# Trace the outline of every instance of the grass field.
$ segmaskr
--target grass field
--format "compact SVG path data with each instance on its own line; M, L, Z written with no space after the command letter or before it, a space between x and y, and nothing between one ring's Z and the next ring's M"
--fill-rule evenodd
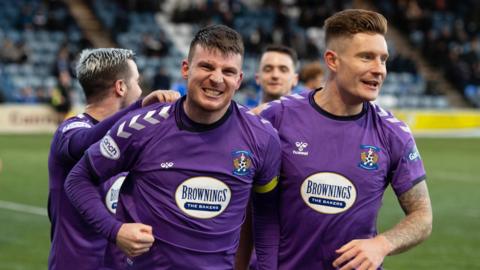
M424 138L416 140L428 173L428 181L434 209L434 227L432 237L418 247L404 254L388 257L385 261L385 269L390 270L417 269L449 269L453 270L466 269L480 269L479 245L480 241L480 138L472 139L437 139ZM47 165L48 148L50 143L51 135L24 136L20 135L1 135L0 140L0 157L3 161L3 170L0 174L0 201L8 201L46 208L48 186ZM50 225L47 217L5 209L0 206L0 269L11 270L33 270L46 269L49 246L49 233ZM384 205L379 220L380 231L393 225L402 217L402 213L390 189L385 197Z

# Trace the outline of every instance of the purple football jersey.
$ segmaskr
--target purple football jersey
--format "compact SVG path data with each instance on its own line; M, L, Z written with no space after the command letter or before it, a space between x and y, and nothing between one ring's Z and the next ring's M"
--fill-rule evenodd
M224 116L213 125L203 125L193 122L186 117L182 107L184 98L175 103L167 105L154 105L133 112L119 121L101 141L90 147L87 153L88 162L92 172L100 179L105 179L121 171L128 170L129 174L123 185L116 217L122 222L137 222L152 225L155 242L150 251L141 256L120 262L106 258L109 268L127 267L134 269L232 269L241 227L252 188L259 193L267 193L275 187L280 164L280 143L277 135L270 123L250 113L243 107L233 102ZM74 204L87 212L87 218L100 216L93 212L88 215L94 206L84 204L80 198L89 195L77 190L79 194L68 194ZM111 231L118 230L118 225L106 222L101 228L111 225ZM69 177L66 187L68 192L76 177ZM112 240L116 232L105 232Z
M409 128L390 113L372 103L366 102L361 113L350 117L335 116L323 110L315 104L313 97L316 91L305 95L293 95L280 101L271 102L261 114L278 130L282 148L282 165L280 175L280 230L279 269L335 269L331 264L338 256L334 251L353 239L373 238L377 233L376 222L385 189L390 184L398 196L413 187L417 183L425 179L424 167Z
M65 193L64 186L67 176L84 152L92 144L100 139L117 120L129 111L140 107L140 103L136 102L127 108L104 120L100 123L85 113L68 119L61 124L54 135L51 144L48 163L49 177L49 192L48 211L51 224L51 246L48 264L50 269L62 269L79 270L98 269L102 263L107 241L105 237L95 231L82 217L73 206ZM126 174L113 177L97 187L97 192L103 197L108 209L113 213L116 207L117 190L121 182L116 179Z
M81 265L100 265L102 261L105 248L107 243L106 239L94 231L82 218L71 204L65 194L63 186L68 173L75 164L77 160L61 150L61 144L68 144L71 136L81 129L91 128L98 122L86 114L81 114L67 120L61 124L54 136L52 142L49 160L50 190L49 188L49 216L51 220L51 248L49 260L49 269L71 269L72 264L74 269L94 269L92 268L81 268Z

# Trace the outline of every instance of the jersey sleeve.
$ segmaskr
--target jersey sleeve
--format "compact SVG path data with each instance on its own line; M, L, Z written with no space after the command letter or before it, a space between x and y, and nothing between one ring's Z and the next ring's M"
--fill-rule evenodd
M264 109L260 112L260 116L265 119L268 120L277 130L280 126L282 117L281 118L283 107L282 103L279 101L274 101L266 104Z
M426 179L426 174L423 163L421 157L414 140L411 136L410 137L406 144L403 144L403 148L398 149L397 158L396 157L397 162L393 164L393 169L391 172L391 183L394 190L397 196L402 194L407 191L419 182Z
M71 122L64 126L60 131L63 135L59 137L58 147L59 146L58 152L62 158L74 161L78 161L89 147L100 139L118 120L129 112L136 109L140 108L142 102L139 100L128 107L105 119L93 127L89 124L80 120Z
M142 131L125 130L125 123L135 123L135 115L133 118L128 115L113 126L101 140L90 147L82 159L77 163L68 176L65 185L65 190L70 200L74 206L87 222L93 226L95 230L103 235L114 243L122 222L117 221L110 213L105 206L101 195L98 191L98 187L94 183L101 181L107 181L113 176L124 171L135 171L135 160L140 150L138 139L142 137Z
M255 248L257 257L257 269L277 269L279 238L279 217L278 206L279 202L278 185L278 176L279 174L281 153L280 148L280 143L277 135L270 137L265 155L263 166L259 174L259 177L255 180L253 190L253 212Z
M267 146L264 153L263 159L263 163L260 169L255 176L253 190L257 193L266 193L274 189L278 183L278 177L280 169L281 155L280 145L280 141L276 133L270 136Z

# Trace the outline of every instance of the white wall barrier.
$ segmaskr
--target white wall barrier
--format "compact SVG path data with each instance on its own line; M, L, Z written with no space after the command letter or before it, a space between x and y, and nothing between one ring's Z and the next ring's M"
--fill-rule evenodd
M0 133L53 133L57 127L56 114L54 110L47 105L27 105L8 104L0 106Z

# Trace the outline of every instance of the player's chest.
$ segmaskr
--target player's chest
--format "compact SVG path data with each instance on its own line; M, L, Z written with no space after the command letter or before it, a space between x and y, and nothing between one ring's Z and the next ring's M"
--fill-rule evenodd
M259 165L259 155L256 147L252 143L241 136L231 136L213 133L208 136L201 134L193 134L185 132L166 136L156 141L151 143L151 149L146 149L140 158L140 167L147 171L153 171L163 175L167 172L171 172L182 176L176 179L208 175L216 178L225 179L232 179L235 181L244 181L250 183Z
M296 181L304 181L313 175L318 174L332 173L340 176L353 185L370 185L375 188L384 185L390 165L390 154L388 149L380 135L361 129L350 130L348 126L339 128L331 127L299 130L283 133L280 135L282 146L282 174Z

